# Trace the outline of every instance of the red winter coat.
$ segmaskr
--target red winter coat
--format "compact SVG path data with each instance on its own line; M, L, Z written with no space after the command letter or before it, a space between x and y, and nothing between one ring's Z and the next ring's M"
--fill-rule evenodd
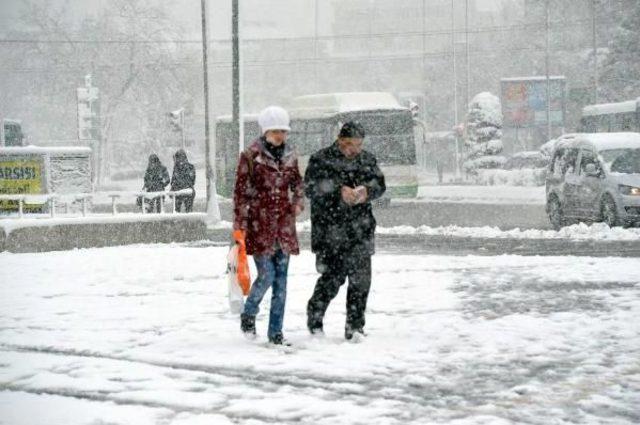
M234 229L246 230L246 242L247 254L252 255L274 254L276 242L284 252L290 254L299 254L299 247L295 225L295 206L299 205L303 209L303 183L298 167L297 156L291 146L286 144L280 166L275 158L265 149L263 139L257 139L241 154L237 170L234 194ZM248 153L252 158L252 168L247 158Z

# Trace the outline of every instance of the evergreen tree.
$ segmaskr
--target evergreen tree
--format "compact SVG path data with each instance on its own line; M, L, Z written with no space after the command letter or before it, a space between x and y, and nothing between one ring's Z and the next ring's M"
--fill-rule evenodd
M622 101L637 98L640 94L640 3L633 1L615 33L613 39L609 45L609 50L600 75L600 89L606 100L611 101Z
M502 144L501 140L502 134L502 116L500 100L494 95L488 92L483 92L476 95L470 103L467 118L468 125L467 130L467 137L465 143L469 150L468 158L474 158L486 155L496 155L502 151Z

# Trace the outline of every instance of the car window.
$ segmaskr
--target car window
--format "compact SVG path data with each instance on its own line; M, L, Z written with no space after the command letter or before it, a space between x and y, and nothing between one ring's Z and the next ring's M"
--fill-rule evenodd
M554 177L558 178L562 177L562 158L564 155L565 150L563 149L559 149L555 151L554 158L553 158L551 171Z
M582 153L580 163L580 174L583 175L586 173L586 168L588 164L594 164L598 172L600 172L602 168L599 162L595 153L591 151L584 150L580 153Z
M611 165L611 172L630 174L640 173L640 149L628 149L624 154L618 155Z
M553 173L555 177L562 177L568 173L573 173L575 169L579 151L575 148L564 148L558 150L554 158Z

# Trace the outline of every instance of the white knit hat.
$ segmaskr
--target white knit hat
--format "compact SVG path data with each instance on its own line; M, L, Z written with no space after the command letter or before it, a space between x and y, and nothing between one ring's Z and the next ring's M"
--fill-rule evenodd
M286 110L278 106L270 106L261 111L258 118L258 122L263 135L270 130L283 130L290 131L290 121L289 116Z

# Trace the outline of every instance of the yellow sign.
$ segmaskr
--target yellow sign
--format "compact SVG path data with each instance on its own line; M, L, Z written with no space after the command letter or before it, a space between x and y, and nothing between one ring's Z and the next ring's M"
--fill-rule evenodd
M43 171L44 167L42 158L33 156L19 157L14 156L12 157L0 157L0 194L40 194L44 193L43 180ZM0 210L9 211L14 211L18 210L18 201L0 201ZM32 209L39 208L43 205L37 204L27 204L24 209Z

